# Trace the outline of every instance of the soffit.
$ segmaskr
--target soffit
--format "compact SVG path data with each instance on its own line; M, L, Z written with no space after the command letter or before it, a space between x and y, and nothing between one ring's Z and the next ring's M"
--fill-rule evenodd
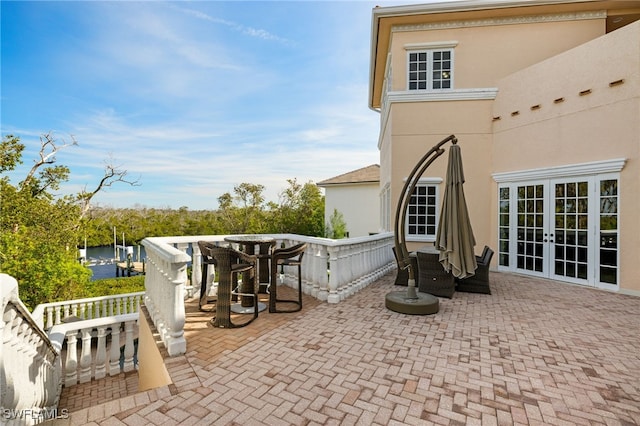
M514 1L467 1L382 8L373 8L370 68L369 107L373 109L380 108L382 87L393 26L422 25L432 23L517 17L524 16L557 14L605 10L608 16L606 32L608 32L640 19L640 0L613 0L609 1L589 0L582 1L576 0L561 1L555 0Z

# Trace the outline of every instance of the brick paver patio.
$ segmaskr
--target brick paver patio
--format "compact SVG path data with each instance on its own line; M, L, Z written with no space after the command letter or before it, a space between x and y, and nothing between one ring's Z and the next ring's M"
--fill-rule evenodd
M174 384L106 401L105 395L85 398L84 407L71 405L76 393L86 395L80 388L64 390L71 417L53 421L57 424L146 425L208 424L235 425L350 425L448 424L453 425L536 425L631 425L640 423L640 298L510 274L496 273L492 275L492 295L456 293L452 299L440 299L440 312L430 316L408 316L389 311L383 306L385 293L399 289L393 286L393 274L388 275L340 304L326 304L306 297L304 311L294 314L261 314L259 319L245 328L225 330L212 328L207 322L211 315L199 313L195 303L187 304L187 354L165 360Z

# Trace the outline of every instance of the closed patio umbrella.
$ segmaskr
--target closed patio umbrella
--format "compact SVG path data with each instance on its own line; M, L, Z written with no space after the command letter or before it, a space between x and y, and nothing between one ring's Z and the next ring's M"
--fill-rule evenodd
M439 260L446 271L450 271L454 277L463 278L474 275L477 265L474 251L475 239L470 221L463 188L464 176L460 147L455 143L450 147L445 190L435 244L440 253Z

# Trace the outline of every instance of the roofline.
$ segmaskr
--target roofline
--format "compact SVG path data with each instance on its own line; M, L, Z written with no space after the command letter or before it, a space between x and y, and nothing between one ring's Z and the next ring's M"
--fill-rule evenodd
M320 187L339 186L345 186L349 185L350 186L356 185L373 184L378 183L380 182L379 178L378 180L370 180L364 181L350 182L328 183L322 183L320 182L316 184L316 185Z

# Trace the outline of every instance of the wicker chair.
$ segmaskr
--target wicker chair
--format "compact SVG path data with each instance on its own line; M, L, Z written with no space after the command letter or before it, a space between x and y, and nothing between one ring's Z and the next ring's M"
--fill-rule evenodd
M216 308L216 315L213 319L212 322L215 327L226 328L234 328L246 326L258 317L258 291L259 287L257 269L257 257L233 249L228 247L214 247L209 247L209 253L215 260L218 271L218 290ZM238 324L231 321L231 304L233 296L249 297L253 299L253 317L244 323ZM249 286L250 293L237 287L238 277L239 273L243 273L243 287L247 286L247 280L250 280Z
M281 248L273 250L271 257L271 276L269 288L269 313L287 313L300 311L302 308L302 268L301 270L302 261L307 245L306 243L302 243L286 248ZM284 275L284 267L293 267L298 267L298 290L297 299L278 299L277 294L277 281L278 269L280 269L281 274ZM285 303L294 305L294 309L279 309L277 303Z
M445 270L439 261L437 255L417 251L418 277L418 286L420 292L428 293L435 296L451 298L455 291L455 283L453 275Z
M492 249L485 245L482 256L477 256L477 262L478 266L475 272L475 275L462 279L456 279L456 291L465 292L491 294L489 276L489 270L492 257L494 253Z
M216 247L214 243L203 241L198 241L198 245L202 256L202 275L200 292L199 309L202 311L206 311L210 312L215 309L205 309L202 307L216 301L217 301L217 296L209 296L207 290L207 283L209 272L209 265L212 265L215 270L216 264L216 260L212 255L210 249ZM213 281L211 285L214 285Z

